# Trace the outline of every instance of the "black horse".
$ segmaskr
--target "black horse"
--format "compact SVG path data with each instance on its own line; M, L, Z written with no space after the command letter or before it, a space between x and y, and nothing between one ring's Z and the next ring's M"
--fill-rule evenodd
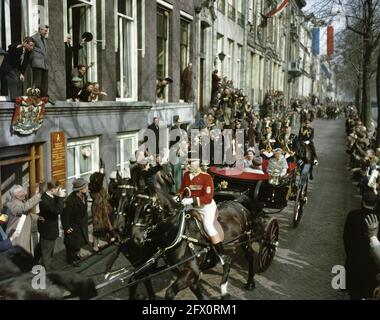
M198 299L205 299L199 282L201 272L216 266L216 255L211 249L205 254L197 255L202 249L211 247L208 242L197 212L193 210L187 211L183 208L178 211L163 210L156 192L151 190L150 193L138 196L134 199L130 214L134 217L131 229L131 237L136 244L144 246L149 243L161 251L168 265L174 265L179 264L175 272L177 280L167 289L165 299L174 299L178 292L189 287ZM219 216L218 220L224 232L226 249L228 250L228 244L232 244L231 249L240 246L243 250L248 263L248 280L245 288L252 291L255 287L254 276L254 254L251 243L253 213L244 205L249 203L250 199L244 195L234 201L227 201L218 205ZM221 284L221 293L223 299L229 297L227 287L231 262L226 261L223 267L223 272ZM191 258L193 255L194 259L190 260L183 264L180 262Z
M118 248L114 255L112 255L106 266L106 272L107 276L117 275L120 272L110 272L112 267L120 254L124 255L134 268L138 268L144 265L157 251L156 245L148 242L137 244L131 238L132 226L139 226L134 224L132 213L133 209L134 200L142 195L145 190L138 190L131 180L121 178L118 172L117 177L117 184L114 189L113 197L118 204L114 214L113 225L115 231L117 235L117 242ZM175 210L178 206L170 196L158 191L157 197L162 205L160 210ZM148 294L148 298L151 300L155 299L155 293L153 289L151 281L149 280L143 282ZM152 271L156 268L156 263L130 281L137 280L148 275ZM138 297L136 293L138 286L137 284L130 287L130 295L129 297L132 301Z

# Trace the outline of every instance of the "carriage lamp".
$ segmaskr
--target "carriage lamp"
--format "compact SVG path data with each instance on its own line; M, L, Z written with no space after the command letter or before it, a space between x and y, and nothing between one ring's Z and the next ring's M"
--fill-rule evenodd
M226 181L222 181L220 185L221 185L221 189L227 189L228 187L228 182Z
M272 175L271 173L271 177L269 181L269 182L271 185L278 186L280 183L280 171L278 170L273 170Z

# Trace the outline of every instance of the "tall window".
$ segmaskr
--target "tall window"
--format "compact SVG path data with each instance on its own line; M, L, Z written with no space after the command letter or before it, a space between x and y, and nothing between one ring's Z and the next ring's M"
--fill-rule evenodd
M237 46L237 50L236 67L236 77L235 75L236 86L239 88L241 88L242 80L241 82L242 76L242 65L241 61L242 61L243 48L242 46L238 44Z
M137 66L136 52L137 46L136 18L135 20L136 13L136 0L115 0L116 8L116 16L118 28L118 37L116 55L117 98L122 99L133 99L137 100L137 73L138 75Z
M228 16L231 20L235 21L236 17L235 0L228 0Z
M190 61L190 27L191 25L187 20L181 19L180 26L181 31L180 42L180 62L181 80L181 84L182 82L182 78L183 72L188 65ZM185 94L184 90L181 90L181 99L185 99Z
M217 34L217 46L218 50L217 52L218 54L224 52L224 36L220 34ZM220 61L217 57L217 68L219 71L219 75L224 75L224 62Z
M134 157L135 152L138 148L137 135L138 134L135 133L131 134L125 134L119 135L116 144L117 168L121 173L123 177L130 178L130 171L129 173L130 162Z
M67 7L67 32L72 35L72 40L75 45L80 43L83 33L88 32L92 33L95 40L97 39L96 0L67 0L63 2ZM86 43L83 49L78 51L78 64L89 66L93 63L92 67L87 70L87 81L91 81L93 82L97 81L97 45L96 40Z
M233 69L234 61L234 41L229 39L228 40L228 56L227 54L228 62L228 70L227 74L230 80L235 80L233 74L234 76L234 67Z
M240 26L244 27L244 23L243 6L243 1L241 0L236 0L237 19L237 22Z
M255 19L255 0L249 0L248 9L248 23L249 21L252 25L254 23Z
M254 92L254 66L255 59L254 58L255 54L251 52L249 57L248 76L248 90L251 101L253 102L254 96L253 97ZM255 74L256 78L257 76L257 74Z
M218 9L221 13L225 14L226 1L224 0L218 0Z
M91 174L99 169L99 138L94 138L92 139L77 139L69 141L67 145L67 173L68 181L67 185L70 186L72 181L77 178L83 178L88 181Z
M157 13L157 78L166 78L168 75L168 46L169 32L168 28L169 24L169 12L162 8L158 6Z
M264 67L265 62L263 57L261 55L259 59L260 73L259 90L259 101L261 101L262 103L264 96L264 91L263 93L264 87Z

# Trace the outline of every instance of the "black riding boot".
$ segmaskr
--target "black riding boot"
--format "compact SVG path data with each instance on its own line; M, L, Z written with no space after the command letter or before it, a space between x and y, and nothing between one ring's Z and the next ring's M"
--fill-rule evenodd
M220 242L218 243L213 245L213 247L214 249L220 264L223 265L226 263L230 263L231 262L231 258L225 254L223 244L224 243Z

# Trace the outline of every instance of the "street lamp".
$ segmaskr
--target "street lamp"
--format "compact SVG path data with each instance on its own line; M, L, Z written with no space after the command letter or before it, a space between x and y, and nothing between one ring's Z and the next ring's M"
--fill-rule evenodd
M226 56L227 55L223 52L220 52L218 55L219 60L222 62L223 62Z
M223 51L221 52L216 56L215 57L214 61L214 65L217 66L217 60L219 59L221 62L222 64L225 59L226 55Z

